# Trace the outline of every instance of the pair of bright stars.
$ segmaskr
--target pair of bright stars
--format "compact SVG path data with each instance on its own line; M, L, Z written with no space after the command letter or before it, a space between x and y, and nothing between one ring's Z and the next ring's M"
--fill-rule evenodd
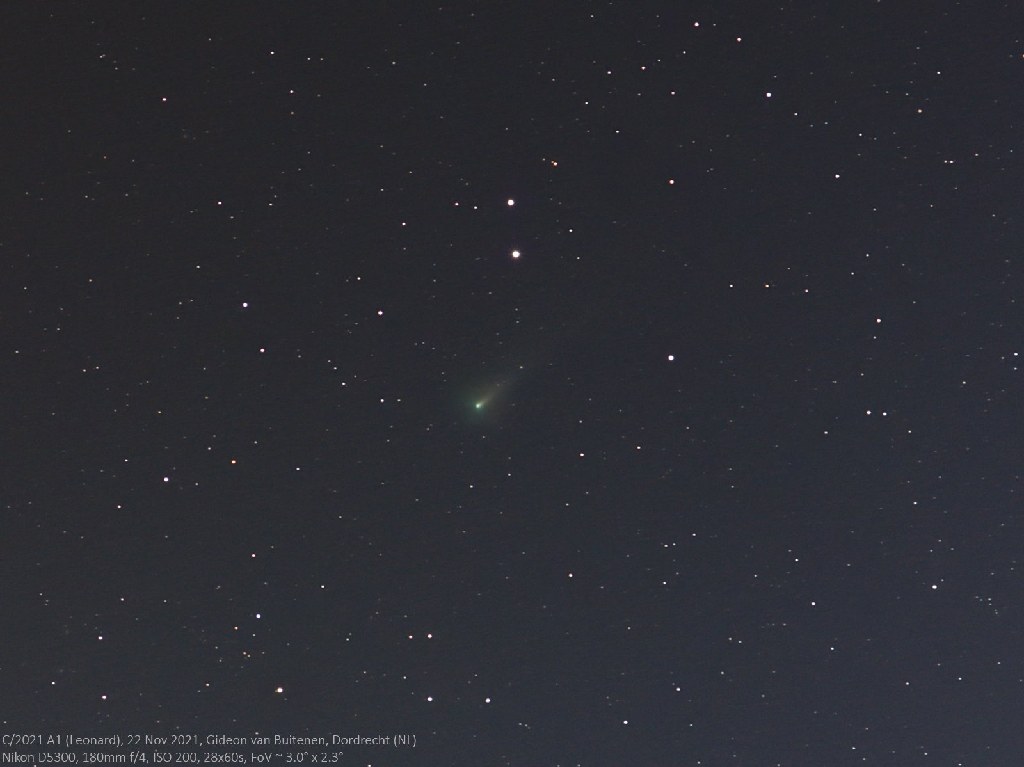
M519 259L521 256L521 252L517 249L513 249L510 253L512 259ZM515 201L512 197L507 200L507 206L511 208L515 206Z

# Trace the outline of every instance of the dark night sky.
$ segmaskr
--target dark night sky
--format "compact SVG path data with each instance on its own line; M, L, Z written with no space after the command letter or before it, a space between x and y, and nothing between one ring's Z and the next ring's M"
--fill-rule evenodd
M0 210L0 354L3 361L0 727L4 732L417 733L416 751L350 751L345 765L1013 765L1023 761L1022 410L1024 15L1014 4L843 2L573 3L5 3L0 12L3 206Z

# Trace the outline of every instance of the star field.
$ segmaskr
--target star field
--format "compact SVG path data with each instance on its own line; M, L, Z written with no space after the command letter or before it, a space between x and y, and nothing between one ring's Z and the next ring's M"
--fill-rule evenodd
M0 297L4 455L0 721L5 732L416 732L416 750L350 752L347 764L670 765L1014 765L1024 757L1016 712L1024 687L1022 584L1021 258L1023 17L1016 8L940 3L924 11L889 2L458 4L9 4L2 9L5 122Z

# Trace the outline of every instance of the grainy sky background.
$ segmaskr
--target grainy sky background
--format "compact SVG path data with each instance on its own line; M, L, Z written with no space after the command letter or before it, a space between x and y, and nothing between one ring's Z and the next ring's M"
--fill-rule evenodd
M1014 4L843 2L768 3L6 3L0 12L3 206L0 210L0 354L3 361L0 718L5 732L417 733L415 751L347 750L343 764L404 765L1010 765L1022 761L1021 465L1023 14Z

